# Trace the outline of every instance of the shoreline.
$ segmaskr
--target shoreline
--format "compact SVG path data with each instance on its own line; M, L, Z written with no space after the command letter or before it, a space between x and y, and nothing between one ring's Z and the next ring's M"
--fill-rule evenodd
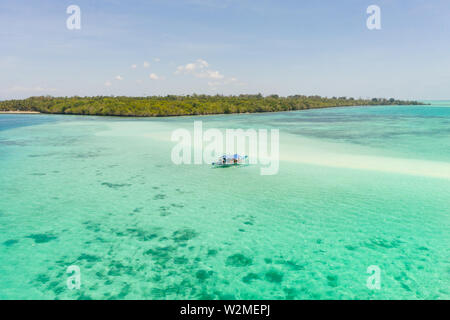
M36 111L0 111L0 114L40 114L40 112Z
M422 104L412 105L405 104L377 105L348 105L332 106L318 107L299 109L292 110L274 111L241 112L223 113L195 114L166 115L125 115L103 114L94 114L72 113L45 112L31 111L0 111L0 114L33 114L56 115L80 116L99 117L129 118L165 118L188 117L201 117L216 116L220 115L225 116L230 115L245 115L256 114L277 113L290 112L325 109L335 108L362 107L376 107L391 106L395 107L412 106L429 106L432 104L424 103Z

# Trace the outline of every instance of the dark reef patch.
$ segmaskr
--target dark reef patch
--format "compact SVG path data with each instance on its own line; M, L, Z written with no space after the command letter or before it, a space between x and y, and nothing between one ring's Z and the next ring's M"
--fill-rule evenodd
M101 230L100 225L100 223L98 223L90 221L87 221L82 223L87 227L84 227L88 230L95 232L99 232Z
M158 247L152 248L144 252L144 255L151 255L155 261L156 260L159 263L163 264L167 262L167 261L171 259L171 254L178 249L172 246L165 246L163 247Z
M188 228L184 228L186 229L182 229L175 231L172 235L172 240L177 243L181 243L189 241L198 236L198 234L195 230Z
M101 261L101 258L99 256L82 253L78 258L79 261L85 261L91 263L93 263Z
M13 245L18 243L20 241L15 239L9 239L11 240L7 240L3 242L3 246L4 245L8 247L12 246Z
M58 238L55 235L51 234L32 234L27 236L26 237L26 238L30 238L34 240L36 244L37 243L46 243L56 239Z
M201 282L203 282L212 276L213 272L214 271L198 270L196 273L196 278Z
M265 277L266 281L274 283L281 283L283 279L284 274L274 269L273 269L266 272Z
M53 293L57 296L64 292L64 290L67 290L67 286L66 288L60 281L53 281L48 284L47 289L53 291Z
M126 297L130 292L131 286L130 284L125 284L122 288L120 292L117 297L118 299L122 299Z
M336 275L328 275L327 277L328 285L331 287L337 287L338 285L338 276Z
M159 210L160 212L160 216L167 216L171 214L169 210L170 210L170 207L166 206L160 206Z
M406 284L405 283L401 283L402 288L406 290L407 291L412 292L411 288Z
M227 266L240 267L250 266L252 263L252 259L245 256L245 255L239 253L230 256L227 258L226 263Z
M285 291L286 297L284 297L288 300L294 300L297 296L297 290L294 288L283 288L284 293Z
M62 259L60 259L56 261L55 261L57 265L61 267L65 267L75 264L75 261L68 259L67 256L63 256Z
M400 246L402 242L402 241L395 239L390 241L385 239L379 238L374 238L376 239L371 239L370 241L365 243L365 246L370 247L368 248L374 249L377 247L379 247L389 249L396 248Z
M175 257L174 260L174 264L180 265L183 264L187 264L189 260L187 259L189 258L183 257Z
M158 194L154 196L153 199L154 200L161 200L166 198L168 196L165 194Z
M59 283L58 281L52 281L47 287L48 289L53 290L57 287L58 287Z
M249 273L243 277L242 280L243 282L249 284L247 283L251 283L254 280L259 280L260 278L260 276L258 274L254 273Z
M149 241L154 239L158 237L159 236L156 232L152 231L148 231L136 228L129 228L128 230L127 228L128 235L129 234L135 237L140 241Z
M49 282L50 278L48 275L44 274L40 274L36 277L36 281L40 283L44 284L48 282Z
M100 185L106 186L113 189L119 189L117 188L128 187L132 185L130 184L117 184L106 182L104 182Z
M95 240L101 243L104 243L108 241L101 237L96 237Z
M207 253L208 258L209 257L216 256L218 252L218 250L214 249L209 249Z
M119 261L113 260L109 266L108 275L111 276L119 276L124 274L126 275L133 276L135 273L132 266L127 266L123 264Z

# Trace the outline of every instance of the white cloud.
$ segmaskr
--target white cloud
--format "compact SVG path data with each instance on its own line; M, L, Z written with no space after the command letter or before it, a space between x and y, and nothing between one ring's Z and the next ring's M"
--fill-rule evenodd
M152 72L149 76L150 79L155 80L159 80L159 76L157 74L153 73Z
M148 61L144 61L143 66L145 67L143 68L147 68L150 67L150 63Z
M203 67L208 67L209 65L207 61L206 63L206 61L202 59L198 59L197 61L199 65L201 65Z
M160 58L155 58L154 61L156 62L160 62Z
M124 78L119 75L115 77L115 80L120 80L118 81L124 80L122 79Z
M107 87L111 86L113 84L109 81L106 81L104 85Z
M196 74L197 77L202 78L218 79L222 79L225 77L217 71L210 70L206 70L206 71Z
M132 64L131 67L132 69L136 69L137 67L137 65L136 64Z
M194 76L199 78L218 79L222 79L225 77L218 71L209 69L209 65L208 62L202 59L198 59L197 61L180 66L178 66L176 72L175 70L175 74L189 74L194 75Z
M205 60L199 59L195 62L186 64L187 65L178 66L176 72L174 73L179 74L190 74L190 73L194 74L200 72L209 66L209 65Z
M190 63L188 64L184 67L184 69L187 73L188 72L192 71L196 69L196 64L192 63ZM181 70L183 70L183 68L181 65Z

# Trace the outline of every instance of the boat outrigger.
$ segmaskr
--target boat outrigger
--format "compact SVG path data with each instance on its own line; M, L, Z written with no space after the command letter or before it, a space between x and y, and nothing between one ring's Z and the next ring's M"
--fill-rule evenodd
M218 161L211 163L215 167L226 167L243 165L248 164L248 157L247 155L243 156L236 154L232 155L224 155L219 158Z

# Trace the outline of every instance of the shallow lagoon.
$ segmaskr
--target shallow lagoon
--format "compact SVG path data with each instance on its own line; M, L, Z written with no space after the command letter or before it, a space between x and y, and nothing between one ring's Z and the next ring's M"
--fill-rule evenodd
M345 299L450 299L450 239L448 231L450 226L450 104L440 103L434 106L388 107L360 107L312 110L286 113L145 119L42 115L0 115L0 299ZM202 120L205 127L232 128L280 128L281 158L279 175L261 177L258 166L219 170L206 165L174 166L170 159L171 147L170 134L176 127L192 128L193 120ZM81 266L82 289L71 291L66 288L66 268L71 265ZM375 264L381 268L381 290L368 290L366 268Z

